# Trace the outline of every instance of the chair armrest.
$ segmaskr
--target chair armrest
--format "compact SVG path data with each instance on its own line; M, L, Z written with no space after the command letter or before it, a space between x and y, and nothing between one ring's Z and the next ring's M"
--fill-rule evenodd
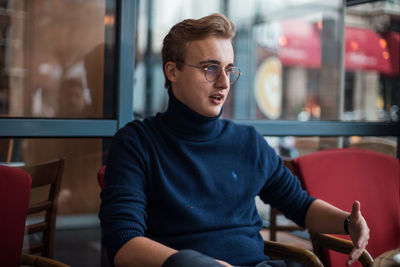
M264 253L274 259L286 259L298 262L305 264L310 267L323 267L323 265L317 256L312 252L306 249L273 241L264 240Z
M353 243L351 241L341 238L330 235L314 233L310 232L311 239L312 239L314 243L314 247L322 247L341 253L346 254L350 254L350 253L354 247ZM370 254L369 253L365 248L363 252L361 255L358 260L362 265L363 266L371 266L374 261Z
M39 256L35 255L25 254L23 254L21 260L21 265L27 265L37 267L71 267L71 266L52 259Z

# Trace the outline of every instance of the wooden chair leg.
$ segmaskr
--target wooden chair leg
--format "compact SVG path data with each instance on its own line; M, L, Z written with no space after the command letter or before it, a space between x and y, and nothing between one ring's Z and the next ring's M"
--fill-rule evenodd
M276 229L277 211L276 209L271 207L270 214L270 240L272 241L276 241L276 235L277 231Z
M6 162L9 163L10 163L12 159L12 155L14 143L14 139L9 139L8 148L6 158Z

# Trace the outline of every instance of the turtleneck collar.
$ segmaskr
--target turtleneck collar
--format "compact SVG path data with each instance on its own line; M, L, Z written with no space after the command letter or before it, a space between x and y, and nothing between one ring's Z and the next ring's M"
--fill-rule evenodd
M219 134L221 130L221 123L219 119L222 113L222 108L219 115L214 117L208 117L201 115L190 108L184 104L174 96L171 89L168 90L169 98L168 107L167 111L163 115L163 119L166 126L179 136L189 140L201 141L205 141L211 139Z

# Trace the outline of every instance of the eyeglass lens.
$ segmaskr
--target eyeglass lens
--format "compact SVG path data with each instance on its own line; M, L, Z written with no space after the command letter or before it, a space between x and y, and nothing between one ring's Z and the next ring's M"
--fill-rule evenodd
M206 78L208 81L213 82L219 79L220 74L221 76L222 68L218 65L209 65L206 70L205 72ZM233 67L225 70L227 76L229 77L230 83L231 84L235 83L238 79L240 74L240 72L237 67Z

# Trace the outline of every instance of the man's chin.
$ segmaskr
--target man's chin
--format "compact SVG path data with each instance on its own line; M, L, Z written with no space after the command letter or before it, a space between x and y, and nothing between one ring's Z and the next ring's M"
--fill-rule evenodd
M221 111L222 108L217 108L219 109L215 109L207 111L204 115L204 116L209 117L216 117L220 115Z

